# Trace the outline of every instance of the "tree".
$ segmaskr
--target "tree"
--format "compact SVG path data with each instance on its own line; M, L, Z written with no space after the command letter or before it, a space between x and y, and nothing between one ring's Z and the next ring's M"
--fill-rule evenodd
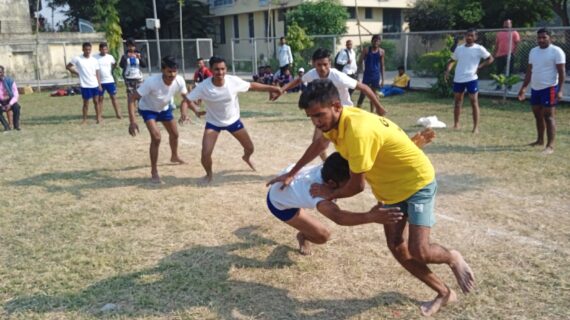
M288 44L291 48L292 53L293 52L295 67L303 67L307 68L308 66L305 61L301 53L302 51L313 47L314 44L312 39L306 33L304 29L295 23L289 27L288 33L286 38Z
M130 37L141 38L145 38L145 19L153 16L152 1L117 0L115 6L117 12L120 19L120 26L124 34ZM209 16L209 7L200 1L196 0L184 0L184 9L183 13L185 17L183 26L185 36L190 37L203 37L213 29L213 21ZM161 21L163 27L160 30L162 37L170 38L179 36L179 0L156 0L158 17ZM68 5L70 9L65 12L68 17L65 22L66 25L76 25L79 18L91 21L98 15L95 7L97 0L50 0L55 4L59 6Z
M563 26L570 26L570 20L568 12L568 0L547 0L549 1L545 1L560 18L561 18Z
M96 0L95 8L96 14L96 20L99 21L98 25L98 29L104 31L110 53L117 61L119 58L119 50L121 46L122 38L122 30L120 24L119 14L116 8L116 6L119 0Z
M532 26L537 22L541 20L552 16L552 9L550 8L541 1L529 0L504 0L500 1L494 0L419 0L414 8L410 10L407 16L411 31L426 31L460 29L466 29L471 27L482 28L501 28L504 20L508 18L512 20L515 27L525 27ZM552 2L565 2L568 0L548 0Z
M320 0L318 1L302 2L300 5L286 14L286 21L288 25L292 25L296 23L298 26L302 26L308 35L341 35L347 32L346 22L348 18L348 13L345 7L341 5L338 0Z

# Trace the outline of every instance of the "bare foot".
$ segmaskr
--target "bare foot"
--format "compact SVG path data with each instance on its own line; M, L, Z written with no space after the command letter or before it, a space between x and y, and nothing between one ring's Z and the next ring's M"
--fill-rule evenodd
M122 116L120 115L116 115L117 120L118 119L122 119Z
M256 171L256 169L250 159L250 157L246 157L245 154L243 157L242 155L242 160L246 162L250 168L254 171Z
M176 156L177 157L171 157L171 163L183 164L187 163L185 161Z
M460 125L459 124L455 124L453 127L454 130L459 130L460 129Z
M544 143L540 141L537 141L533 142L527 145L530 146L534 147L539 146L543 146L544 144Z
M449 264L463 293L469 293L475 286L475 282L474 275L471 269L462 256L458 251L454 250L450 250L450 254L452 255L452 262Z
M87 120L85 119L84 118L81 122L81 125L86 125L87 124Z
M96 124L100 124L104 121L102 120L104 119L100 118L96 120Z
M472 133L475 134L479 134L479 129L477 128L473 128Z
M548 146L541 152L545 155L549 155L554 153L554 148L552 146Z
M153 173L151 179L151 183L156 184L161 184L162 182L162 181L159 175L157 174L159 173Z
M421 304L420 308L422 316L430 316L436 313L443 306L447 305L448 303L452 303L457 301L457 297L456 293L452 290L448 288L450 290L446 296L437 296L434 300L426 302Z
M312 254L309 243L301 232L298 232L296 237L299 243L299 251L301 255L310 255Z

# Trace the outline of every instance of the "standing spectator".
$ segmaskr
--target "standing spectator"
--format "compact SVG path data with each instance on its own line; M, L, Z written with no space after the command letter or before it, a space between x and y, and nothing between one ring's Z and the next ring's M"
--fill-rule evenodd
M280 44L278 50L278 54L279 66L282 74L283 72L284 74L284 69L289 68L293 62L293 58L290 46L287 45L285 37L281 37L280 40Z
M385 69L384 65L385 54L384 50L380 48L381 39L380 35L374 35L371 40L372 46L368 48L364 48L358 62L359 66L364 60L364 71L362 83L368 86L373 92L377 92L384 84L384 73ZM361 91L359 98L357 102L357 107L361 108L365 95L363 91ZM370 110L373 111L373 104L371 100Z
M194 86L213 76L212 72L207 68L204 62L203 58L198 58L197 61L198 68L195 72L193 77L194 85Z
M4 131L11 130L12 124L15 130L20 130L20 110L21 108L18 102L19 98L19 95L16 83L12 78L5 76L5 70L3 66L0 66L0 121L4 127ZM5 111L7 113L8 121L2 116Z
M515 30L512 30L512 21L508 19L504 21L503 26L504 30L497 33L496 37L494 54L493 54L496 60L497 74L506 74L506 70L507 62L509 59L509 53L510 51L509 73L512 74L513 72L515 54L517 47L521 40L519 33ZM502 89L500 85L496 86L496 90L500 90Z
M114 57L108 53L108 47L107 43L103 42L99 44L99 49L100 53L93 55L99 61L100 69L101 85L102 89L99 93L99 103L102 112L105 90L109 94L116 116L119 120L122 118L120 114L116 99L117 91L114 78L113 73L116 67L116 61Z
M83 54L75 57L71 61L66 67L70 72L79 76L80 80L81 93L83 101L82 117L83 116L82 124L85 124L87 120L89 102L92 98L95 107L96 115L96 123L98 124L102 121L101 108L99 101L99 93L102 89L101 85L99 61L91 55L92 46L90 42L85 42L82 46Z
M453 66L457 60L457 66L455 72L453 85L454 99L454 129L459 129L459 118L463 101L465 89L468 92L472 108L473 122L473 133L479 133L479 117L478 86L478 77L477 72L484 67L491 64L494 60L491 54L482 46L475 43L477 36L477 31L469 28L465 34L465 44L458 46L454 52L446 67L445 76L446 82Z
M353 49L353 45L351 40L346 40L346 48L342 50L338 53L334 63L337 68L341 66L343 67L339 70L346 74L350 77L357 80L357 70L356 55ZM349 89L350 96L356 89Z
M543 152L546 154L550 154L554 152L554 142L556 133L555 114L555 107L558 99L562 98L563 94L563 87L565 79L565 54L561 48L555 45L551 44L551 32L545 28L542 28L537 31L537 40L538 46L533 48L530 52L528 65L524 82L519 92L518 97L522 102L525 98L525 91L530 82L531 88L531 103L533 112L536 122L537 136L537 140L529 145L532 146L540 146L544 145L544 133L546 129L547 141L546 147Z
M147 66L145 60L141 54L137 49L136 44L134 39L128 39L126 43L127 47L127 51L121 58L119 65L123 71L123 77L125 82L128 100L128 103L130 103L131 96L136 92L137 88L141 85L143 80L143 76L142 72L140 68L144 68Z

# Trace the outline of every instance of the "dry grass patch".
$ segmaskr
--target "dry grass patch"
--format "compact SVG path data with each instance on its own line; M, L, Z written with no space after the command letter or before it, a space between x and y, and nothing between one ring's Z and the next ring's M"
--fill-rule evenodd
M80 126L80 97L46 98L46 94L23 96L23 131L0 134L0 185L0 300L3 318L24 319L419 319L418 302L432 298L433 293L403 270L387 251L381 225L344 228L325 221L333 231L333 238L326 246L316 246L312 257L297 255L294 230L271 216L265 206L266 182L284 167L298 159L310 141L313 127L296 105L297 94L284 96L276 103L269 103L265 94L248 93L240 96L243 120L254 141L257 172L250 171L242 160L239 144L228 134L221 135L213 156L215 179L210 187L198 183L204 173L199 161L203 123L181 127L180 154L189 164L179 166L169 164L168 139L163 139L158 167L165 184L156 186L149 183L148 135L144 127L135 139L127 134L128 121L113 119L108 101L105 109L106 121L101 125ZM569 319L570 204L566 198L569 190L570 110L565 106L558 108L557 152L547 157L524 145L535 137L529 105L510 101L505 105L482 98L481 135L470 134L470 109L466 106L461 131L439 130L437 139L425 149L437 170L440 190L437 200L437 223L433 231L433 240L463 252L476 274L478 289L473 295L460 297L460 302L439 312L438 319ZM384 100L393 119L411 134L419 129L413 125L420 116L436 115L447 124L452 123L452 100L434 100L421 92ZM353 198L340 201L341 207L364 211L375 203L369 190ZM457 287L448 267L435 265L433 269L453 287ZM119 104L127 106L123 95Z

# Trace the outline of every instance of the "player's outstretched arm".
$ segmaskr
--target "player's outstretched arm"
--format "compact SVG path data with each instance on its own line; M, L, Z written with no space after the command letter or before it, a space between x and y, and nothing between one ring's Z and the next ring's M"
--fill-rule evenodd
M344 226L352 226L370 223L392 224L398 222L403 218L403 214L400 210L400 208L382 208L381 205L376 205L367 212L354 212L343 210L336 204L334 202L327 200L322 200L317 205L317 210L322 214L337 224Z
M266 186L279 182L283 184L281 188L282 190L289 185L293 179L293 178L305 165L309 163L317 157L324 151L328 148L330 141L325 138L321 136L321 137L316 138L306 150L302 157L298 160L294 167L288 172L269 181Z
M292 88L296 87L300 85L301 85L302 81L301 77L297 77L292 81L280 88L280 95L273 98L272 101L276 100L279 96L283 94Z

